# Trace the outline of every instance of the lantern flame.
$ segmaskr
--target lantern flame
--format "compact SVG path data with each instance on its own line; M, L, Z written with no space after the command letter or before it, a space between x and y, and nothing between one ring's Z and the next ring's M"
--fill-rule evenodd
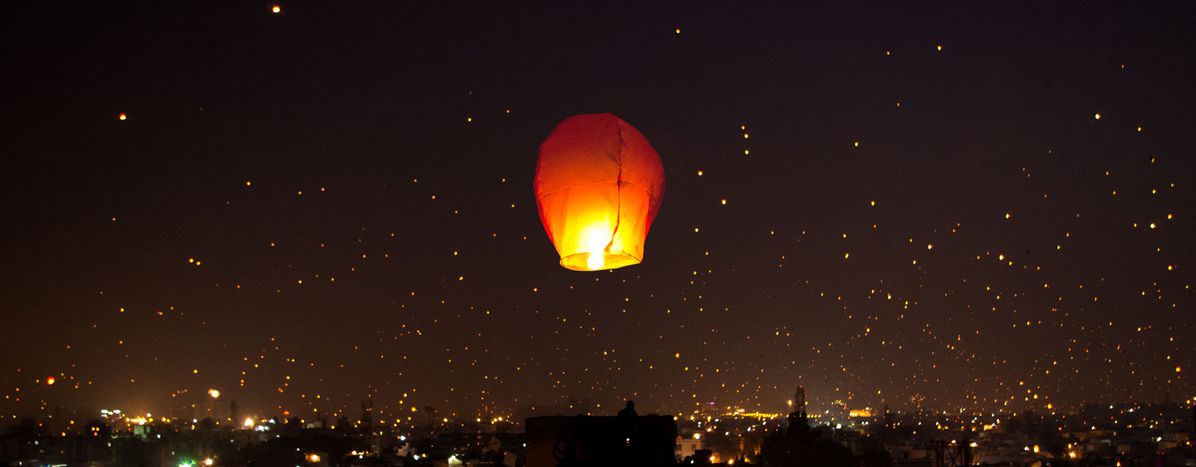
M590 270L600 270L605 263L602 252L591 252L587 261L587 265Z
M601 270L606 263L604 257L606 253L607 246L611 243L611 229L604 223L597 223L584 230L580 242L587 254L586 264L589 270Z

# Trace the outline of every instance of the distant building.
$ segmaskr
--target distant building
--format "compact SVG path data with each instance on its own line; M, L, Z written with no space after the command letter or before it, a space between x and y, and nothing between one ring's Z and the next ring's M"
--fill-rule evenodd
M788 416L790 426L798 426L804 428L809 428L809 417L806 410L806 395L804 390L804 386L799 385L796 390L793 402L793 410Z
M678 459L682 459L693 456L695 452L702 449L703 445L700 435L692 437L678 437L675 446L675 457Z

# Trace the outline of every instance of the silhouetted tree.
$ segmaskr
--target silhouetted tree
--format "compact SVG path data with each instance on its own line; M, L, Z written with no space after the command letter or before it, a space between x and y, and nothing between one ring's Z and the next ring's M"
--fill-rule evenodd
M786 429L777 431L769 435L763 443L761 451L761 464L765 466L784 467L858 467L861 463L848 448L830 439L824 438L803 424L791 423Z
M216 429L216 422L210 417L206 417L198 422L197 428L203 432L210 432Z
M347 417L342 415L337 420L335 424L335 430L340 434L348 434L351 430L352 424Z
M872 441L865 444L860 460L862 467L892 467L894 463L889 453L884 449L883 445L873 439Z

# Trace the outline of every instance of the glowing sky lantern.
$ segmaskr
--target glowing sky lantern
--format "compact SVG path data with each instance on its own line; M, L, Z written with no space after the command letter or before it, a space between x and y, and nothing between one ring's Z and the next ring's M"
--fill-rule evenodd
M646 236L659 208L664 192L664 172L659 156L640 132L623 120L611 114L586 114L573 116L561 122L541 145L535 177L535 194L542 222L561 259L560 265L571 270L590 271L618 268L639 263L643 260Z

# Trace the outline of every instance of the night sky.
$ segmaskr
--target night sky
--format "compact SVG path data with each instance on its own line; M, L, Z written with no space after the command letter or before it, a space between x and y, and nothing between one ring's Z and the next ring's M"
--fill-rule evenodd
M0 268L0 413L5 419L60 409L93 415L101 407L184 416L215 387L250 415L354 413L363 398L390 414L433 409L460 417L615 411L631 397L644 413L688 413L696 409L784 411L796 385L804 383L816 413L839 401L851 407L985 411L1066 410L1087 403L1196 398L1196 293L1191 287L1196 266L1196 5L1191 2L990 2L967 9L951 4L781 6L782 2L674 3L285 1L274 14L271 2L155 2L29 2L6 13ZM558 122L576 113L613 112L639 129L662 156L668 186L641 265L596 274L564 270L540 223L532 190L538 146Z

